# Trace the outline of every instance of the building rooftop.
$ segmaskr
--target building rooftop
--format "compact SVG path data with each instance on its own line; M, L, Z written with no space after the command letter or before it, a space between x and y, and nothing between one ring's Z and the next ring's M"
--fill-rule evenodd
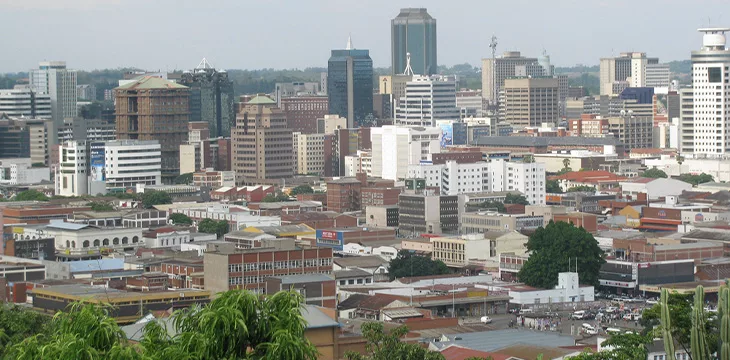
M370 295L357 293L353 293L343 301L340 301L337 307L340 310L344 310L358 308L361 302L373 296Z
M263 233L272 235L277 236L284 234L291 233L314 233L316 230L304 224L296 224L294 225L268 226L251 227L251 232L258 233Z
M256 105L267 105L276 104L276 101L275 101L267 96L263 95L257 95L250 100L245 104Z
M701 240L720 241L730 241L730 231L716 231L698 230L694 230L689 233L684 235L683 239Z
M389 262L381 257L376 255L371 256L358 256L338 258L334 258L332 262L343 268L361 268L376 267L389 264Z
M323 274L300 274L298 275L270 276L270 278L280 279L282 285L287 285L292 284L303 283L324 282L333 280L333 278L327 275Z
M364 270L355 268L356 269L351 269L335 271L333 273L335 279L360 278L359 277L373 276L370 273Z
M118 302L133 298L175 298L179 296L209 296L209 291L193 290L189 289L172 291L148 292L129 292L101 286L95 286L79 284L71 284L67 285L59 285L42 288L33 289L34 294L59 295L75 300L94 301L101 301Z
M480 137L474 140L474 146L515 146L532 147L530 146L542 147L554 145L563 145L580 146L623 145L616 137L575 137L571 136L561 137L538 137L516 136L487 136L485 137Z
M293 207L297 206L302 207L318 207L322 206L322 203L317 201L286 201L284 202L264 202L256 203L259 209L268 209L266 210L278 209L288 207Z
M680 250L684 250L704 248L721 248L723 245L719 243L707 242L703 242L699 242L685 243L676 244L656 245L654 250L661 251Z
M484 359L490 358L494 360L508 360L513 359L511 356L507 355L500 354L492 352L487 352L475 350L463 347L456 345L451 345L440 351L443 356L448 360L463 360L475 358Z
M465 333L449 335L445 335L446 341L430 343L438 348L445 348L451 345L457 345L476 350L481 351L493 352L502 349L519 345L525 345L540 346L552 348L563 346L571 346L575 345L575 341L573 337L550 332L540 332L525 330L511 329L481 332ZM457 336L461 340L455 340Z
M361 181L353 177L343 177L345 178L335 179L327 181L327 184L357 184L361 183Z
M187 89L187 87L183 85L179 84L163 79L159 77L149 76L145 76L133 82L117 87L116 90L139 90L162 89Z

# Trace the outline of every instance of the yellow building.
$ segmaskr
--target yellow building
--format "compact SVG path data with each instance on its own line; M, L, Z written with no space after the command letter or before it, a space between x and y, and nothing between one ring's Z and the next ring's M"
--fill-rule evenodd
M244 232L263 233L281 238L296 238L300 236L313 236L317 234L315 229L304 224L298 224L296 225L268 226L264 226L256 227L250 226L243 229Z
M635 205L633 206L627 206L619 211L619 215L625 216L627 225L634 228L638 228L641 224L640 222L641 218L641 209L644 205Z

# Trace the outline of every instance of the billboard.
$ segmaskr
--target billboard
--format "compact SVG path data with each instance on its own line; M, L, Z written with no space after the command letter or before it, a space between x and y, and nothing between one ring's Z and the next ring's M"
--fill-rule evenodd
M92 143L90 151L90 175L92 181L105 181L105 175L104 170L105 164L104 143Z
M316 230L316 245L319 247L330 247L337 251L342 251L344 243L344 234L338 231Z
M442 148L448 146L453 145L453 125L452 123L444 124L443 123L438 126L441 128L441 144L440 144Z

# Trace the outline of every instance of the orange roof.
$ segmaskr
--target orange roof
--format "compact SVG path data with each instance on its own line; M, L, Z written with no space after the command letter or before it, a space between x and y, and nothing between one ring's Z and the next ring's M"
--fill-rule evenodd
M676 154L676 150L665 149L659 148L635 148L630 151L630 153L635 154Z
M584 182L611 181L619 181L626 178L624 178L608 171L598 170L600 171L581 171L565 173L566 174L551 177L552 180L565 180L577 182Z
M645 183L643 184L649 183L657 179L654 178L638 177L637 178L629 179L628 183L629 182L636 183Z

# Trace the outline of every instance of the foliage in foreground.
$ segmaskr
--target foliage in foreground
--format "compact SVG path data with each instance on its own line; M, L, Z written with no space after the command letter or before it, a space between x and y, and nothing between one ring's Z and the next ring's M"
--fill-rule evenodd
M144 329L144 336L139 344L131 344L117 323L108 313L109 308L92 304L75 303L66 311L57 313L49 323L47 331L38 332L19 342L12 343L5 355L7 359L29 360L34 359L109 359L116 360L157 359L163 360L244 359L317 359L317 350L304 336L306 324L301 313L303 298L299 293L282 291L264 299L248 291L233 290L221 294L208 305L178 311L171 317L177 334L171 337L159 322L150 322ZM0 324L4 325L2 315L0 315Z
M362 325L361 329L364 337L367 340L366 351L369 355L364 355L348 351L345 355L345 359L352 360L445 360L444 356L438 352L430 351L420 346L416 343L408 343L399 341L408 333L408 328L404 325L394 329L387 333L385 332L383 323L377 322L369 322Z

